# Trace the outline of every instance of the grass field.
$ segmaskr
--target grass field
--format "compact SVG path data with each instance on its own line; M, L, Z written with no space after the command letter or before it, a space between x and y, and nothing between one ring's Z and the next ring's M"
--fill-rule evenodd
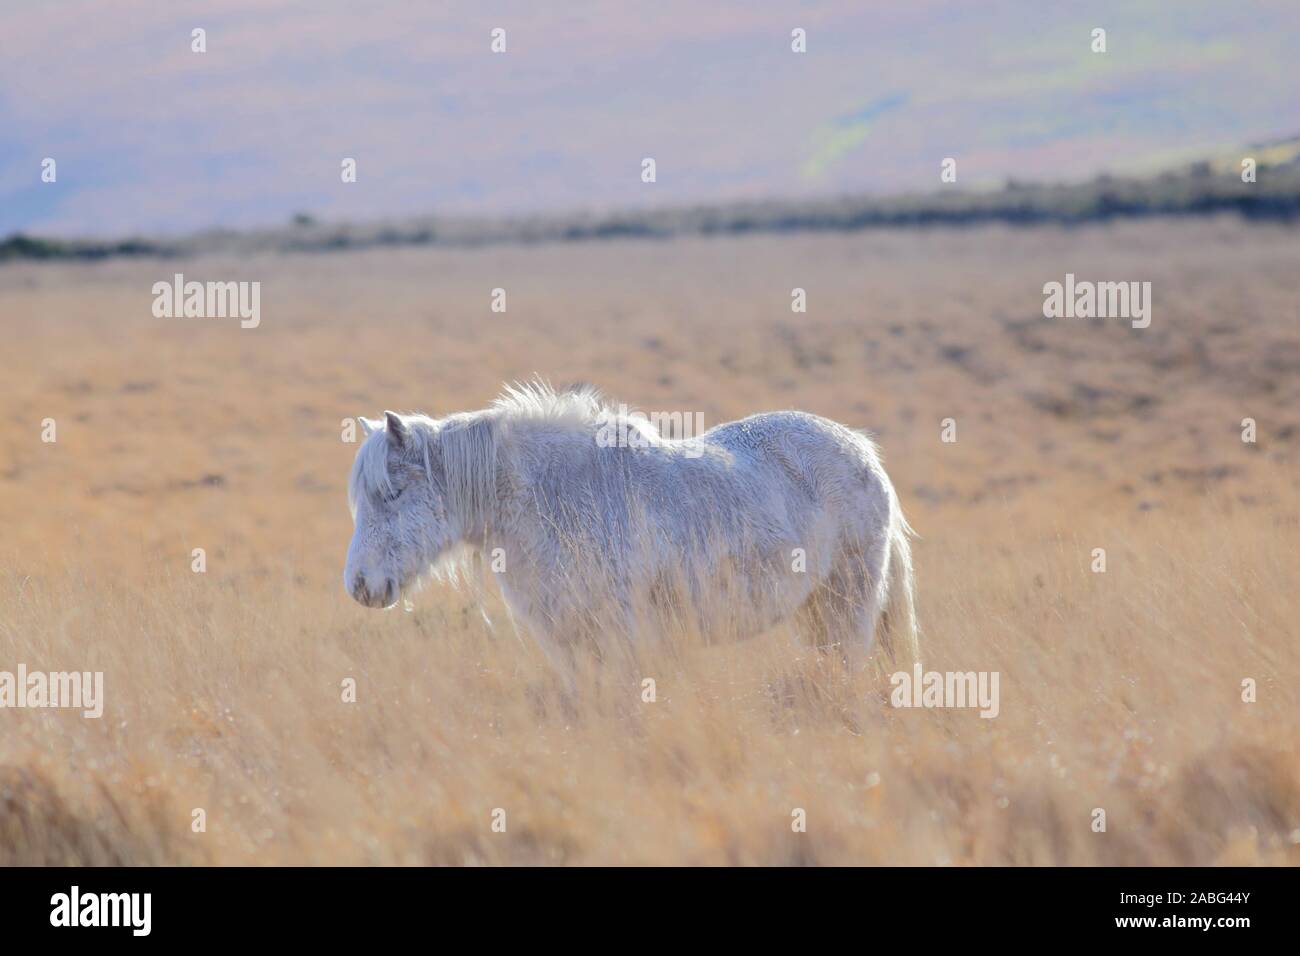
M0 381L0 670L103 670L107 705L99 721L68 710L0 710L0 863L1300 864L1300 492L1300 313L1295 292L1300 230L1211 218L1127 222L1110 226L907 230L358 251L334 254L10 263L0 267ZM340 575L351 528L344 488L355 447L340 440L342 419L390 408L441 413L485 405L506 381L539 375L559 384L585 380L644 410L700 411L709 425L766 409L803 408L875 432L913 526L925 667L1000 672L1000 714L893 708L881 674L849 675L779 631L719 649L682 641L625 667L589 672L567 699L535 649L485 624L464 593L429 587L404 611L370 612L345 595ZM1042 286L1067 274L1153 283L1153 323L1044 319ZM150 286L178 271L193 280L261 280L261 326L243 330L236 319L155 319ZM791 288L807 289L808 313L791 313ZM488 308L496 287L508 292L504 315ZM206 573L191 571L192 549L206 549ZM1258 441L1242 442L1242 419L1257 421ZM42 420L55 419L57 442L41 442ZM657 701L642 702L642 678L656 680ZM955 419L957 442L939 441L945 418ZM791 832L793 809L806 811L807 832ZM1106 573L1092 572L1093 549L1106 549ZM356 680L356 702L341 699L344 679Z

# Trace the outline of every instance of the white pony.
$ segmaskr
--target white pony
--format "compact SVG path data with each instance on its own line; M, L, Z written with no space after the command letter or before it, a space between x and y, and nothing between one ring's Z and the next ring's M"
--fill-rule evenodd
M608 649L610 640L636 642L673 618L712 639L743 639L788 618L813 641L855 657L870 650L881 617L895 659L918 659L908 527L872 440L833 421L798 411L769 412L718 426L693 439L666 439L637 414L609 408L590 387L557 392L542 383L509 387L488 409L440 418L386 412L383 421L360 420L368 436L359 449L350 475L349 496L355 527L344 570L344 587L360 604L388 608L427 571L452 577L470 561L490 564L517 629L537 641L550 660L571 680L575 649L583 640Z

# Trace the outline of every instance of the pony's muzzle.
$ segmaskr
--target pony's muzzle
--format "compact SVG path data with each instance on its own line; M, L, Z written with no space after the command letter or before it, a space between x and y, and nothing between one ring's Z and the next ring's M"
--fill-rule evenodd
M363 576L357 575L353 582L351 592L355 600L368 607L377 608L386 608L396 603L397 591L396 582L389 577L382 582L383 588L379 588L379 582L367 582Z

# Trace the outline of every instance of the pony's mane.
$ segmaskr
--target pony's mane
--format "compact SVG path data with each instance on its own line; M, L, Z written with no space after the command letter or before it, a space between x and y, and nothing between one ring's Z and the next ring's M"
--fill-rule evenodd
M449 511L461 517L469 527L480 524L495 490L495 468L500 422L517 426L542 425L585 429L612 413L597 388L582 383L559 391L541 380L507 385L487 410L453 414L439 421L422 414L402 414L418 456L422 457L427 471L431 470L433 442L445 474ZM391 494L393 489L388 470L387 434L381 428L367 437L358 451L350 475L348 493L350 507L355 515L356 503L363 495Z
M595 387L588 384L576 384L558 392L547 382L536 380L531 382L506 384L500 396L490 406L508 420L543 420L559 423L587 424L609 412L603 396Z
M488 410L489 414L496 414L509 431L526 434L532 428L552 432L557 429L583 433L593 432L608 424L621 423L624 428L637 431L646 441L657 442L664 440L653 423L633 407L621 403L616 407L594 386L584 383L575 384L558 391L544 381L508 384Z
M437 440L445 477L448 511L458 517L467 533L475 534L484 528L496 495L498 440L499 432L493 410L482 412L456 414L445 419L437 426ZM428 469L427 444L424 451L426 465Z

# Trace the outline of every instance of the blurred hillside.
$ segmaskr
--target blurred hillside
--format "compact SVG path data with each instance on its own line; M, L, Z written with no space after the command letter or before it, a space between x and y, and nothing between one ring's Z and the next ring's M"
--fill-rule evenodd
M469 247L505 243L522 243L801 231L852 231L871 228L1002 223L1014 225L1071 224L1156 216L1192 216L1234 212L1247 219L1292 222L1300 217L1300 137L1245 147L1237 154L1209 158L1147 176L1099 176L1086 183L1066 185L1009 181L998 190L974 191L954 187L925 194L885 197L863 196L830 198L818 201L760 201L595 214L585 213L494 219L478 219L425 216L386 221L325 223L301 212L285 227L245 231L211 230L176 238L129 237L116 240L58 240L18 233L0 242L0 262L10 259L96 259L135 255L184 257L215 253L322 252L390 246ZM1248 156L1257 161L1256 182L1242 182L1241 161Z

